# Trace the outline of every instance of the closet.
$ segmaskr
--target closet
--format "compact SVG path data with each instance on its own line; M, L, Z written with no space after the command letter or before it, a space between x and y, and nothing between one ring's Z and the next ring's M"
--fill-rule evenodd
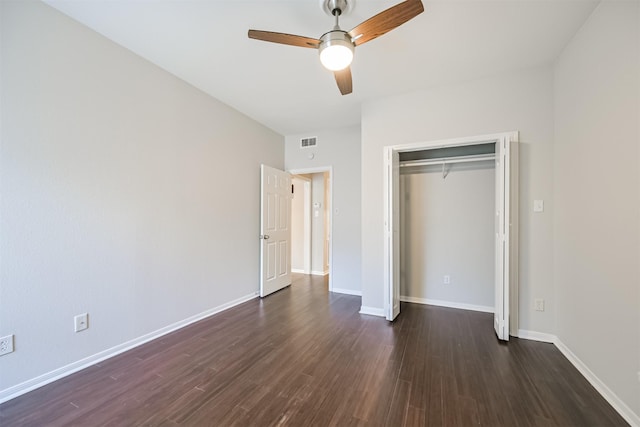
M517 329L517 245L518 133L512 132L483 136L385 147L385 311L388 320L392 320L400 313L400 300L490 312L494 312L494 327L499 338L506 341Z

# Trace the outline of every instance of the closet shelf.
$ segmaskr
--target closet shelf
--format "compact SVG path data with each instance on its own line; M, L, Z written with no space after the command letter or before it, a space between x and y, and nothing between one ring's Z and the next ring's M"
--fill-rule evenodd
M400 167L413 167L417 166L440 165L459 163L476 162L480 161L495 160L495 154L491 154L485 154L479 155L465 156L442 158L434 159L412 160L408 161L400 162Z

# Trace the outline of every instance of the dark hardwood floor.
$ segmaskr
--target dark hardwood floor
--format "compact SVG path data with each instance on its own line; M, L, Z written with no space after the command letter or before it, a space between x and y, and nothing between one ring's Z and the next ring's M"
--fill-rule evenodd
M618 426L626 424L552 344L513 339L506 345L498 343L492 328L492 314L403 303L401 316L392 324L381 318L359 315L360 297L328 293L323 279L297 275L292 286L262 300L255 299L0 405L0 426L129 426L148 425L171 426L253 426L286 425L294 426L357 425L415 426L432 425L465 426Z

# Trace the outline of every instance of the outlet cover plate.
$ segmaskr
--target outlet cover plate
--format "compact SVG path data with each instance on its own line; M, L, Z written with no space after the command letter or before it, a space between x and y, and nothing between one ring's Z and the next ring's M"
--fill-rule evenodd
M14 351L14 335L7 335L9 336L0 337L0 356L10 353Z
M83 314L76 315L74 318L74 328L75 332L79 332L88 328L88 313L81 313Z

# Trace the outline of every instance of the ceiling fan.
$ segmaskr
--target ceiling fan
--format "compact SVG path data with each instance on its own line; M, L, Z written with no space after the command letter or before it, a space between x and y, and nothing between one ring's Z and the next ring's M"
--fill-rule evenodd
M282 33L249 29L248 34L249 38L276 43L308 48L318 49L320 54L320 60L325 67L333 72L339 89L343 96L352 93L352 79L350 67L355 47L374 39L388 32L401 25L423 12L424 8L421 0L406 0L374 16L358 25L349 31L342 30L339 26L339 17L351 10L355 0L320 0L323 10L335 18L335 27L317 39Z

